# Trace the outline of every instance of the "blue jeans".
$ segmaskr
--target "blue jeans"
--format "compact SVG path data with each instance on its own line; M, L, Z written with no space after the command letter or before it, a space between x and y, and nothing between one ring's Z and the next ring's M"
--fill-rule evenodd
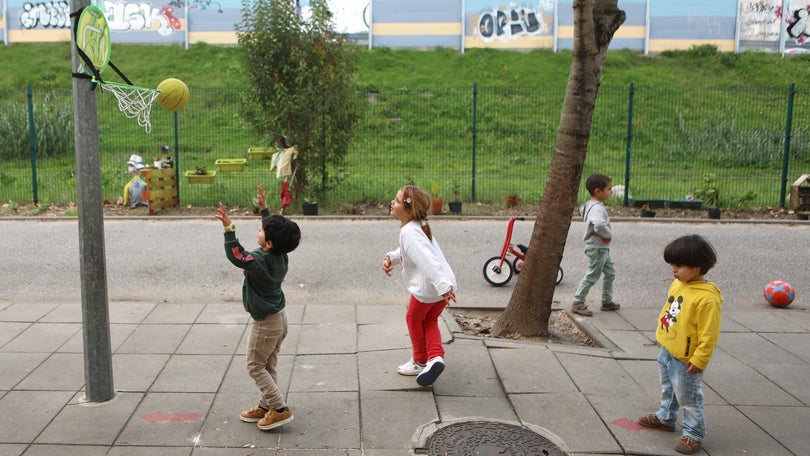
M695 374L686 374L687 365L671 355L665 348L661 348L658 358L659 373L662 387L660 408L656 414L659 420L668 425L675 426L678 416L679 407L683 409L683 419L682 423L683 435L702 442L706 434L704 415L703 393L701 387L703 372Z
M573 300L574 304L584 303L590 289L597 281L603 275L602 290L602 303L608 303L613 302L613 283L615 276L615 269L608 248L586 248L585 253L589 260L586 274L581 281L575 293Z

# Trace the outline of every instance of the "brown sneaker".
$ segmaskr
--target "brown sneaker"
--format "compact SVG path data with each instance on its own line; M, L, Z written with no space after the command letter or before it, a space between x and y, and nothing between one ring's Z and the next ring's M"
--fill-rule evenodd
M690 437L686 436L682 436L678 441L675 447L675 450L681 453L686 454L694 454L701 450L702 442L695 440Z
M638 423L645 427L659 429L671 432L675 430L675 426L668 425L663 422L654 414L649 414L639 418Z
M620 304L613 302L609 302L605 303L602 303L601 308L602 311L615 311L620 309Z
M250 409L240 413L240 419L244 422L253 423L257 422L261 419L266 415L268 411L257 405Z
M593 312L589 310L587 304L581 303L575 303L573 304L572 305L572 312L573 312L580 315L587 316L592 316Z
M290 422L295 418L288 406L281 413L274 410L269 410L262 419L258 421L257 426L262 430L270 430Z

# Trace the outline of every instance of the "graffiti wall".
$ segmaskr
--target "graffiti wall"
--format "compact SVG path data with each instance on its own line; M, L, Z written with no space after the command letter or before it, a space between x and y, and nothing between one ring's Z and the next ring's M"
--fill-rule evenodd
M521 3L503 3L496 0L466 0L464 5L465 11L465 25L464 44L465 48L488 47L519 49L550 48L553 46L555 1L551 0L528 1Z
M328 0L337 30L363 45L410 49L444 47L462 50L470 48L537 49L572 49L574 36L573 0ZM626 13L626 21L611 41L611 49L630 49L647 53L689 48L696 45L711 44L723 51L763 50L768 52L799 53L810 52L810 3L790 0L622 0L619 5ZM178 43L188 45L201 42L230 45L237 43L236 26L241 20L241 0L92 0L106 13L114 43ZM0 0L0 27L5 43L70 41L70 0ZM306 18L310 13L310 0L298 0L300 14Z

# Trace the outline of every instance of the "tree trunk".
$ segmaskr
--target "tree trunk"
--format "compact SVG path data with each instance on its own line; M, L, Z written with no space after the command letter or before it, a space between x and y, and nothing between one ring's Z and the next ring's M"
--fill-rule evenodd
M575 0L573 4L574 14L574 47L567 88L552 161L538 216L532 234L523 271L520 275L509 303L493 329L494 335L547 336L558 266L561 261L582 176L600 78L608 46L615 32L625 20L625 12L617 8L617 0Z

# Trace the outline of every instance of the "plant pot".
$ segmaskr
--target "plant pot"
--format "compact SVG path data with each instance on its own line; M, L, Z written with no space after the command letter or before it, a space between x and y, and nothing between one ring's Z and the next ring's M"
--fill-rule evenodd
M649 210L645 209L642 209L640 213L640 216L643 218L651 218L655 217L656 213L656 211Z
M230 171L236 171L240 172L244 170L247 159L216 159L216 165L217 171L227 172Z
M252 147L248 148L248 152L250 160L269 160L273 157L271 156L276 152L276 148L258 147Z
M462 202L460 201L452 201L448 203L450 213L459 214L462 212Z
M443 201L440 199L434 199L433 201L432 199L431 211L433 215L439 215L442 213Z
M707 210L708 218L711 219L720 219L721 217L722 210L718 208L711 208Z
M187 179L189 184L213 184L216 173L216 171L210 171L205 174L198 174L194 171L186 171L184 174Z
M309 202L305 202L303 203L302 204L302 211L303 215L308 216L317 216L318 214L318 203L316 202L313 203Z

